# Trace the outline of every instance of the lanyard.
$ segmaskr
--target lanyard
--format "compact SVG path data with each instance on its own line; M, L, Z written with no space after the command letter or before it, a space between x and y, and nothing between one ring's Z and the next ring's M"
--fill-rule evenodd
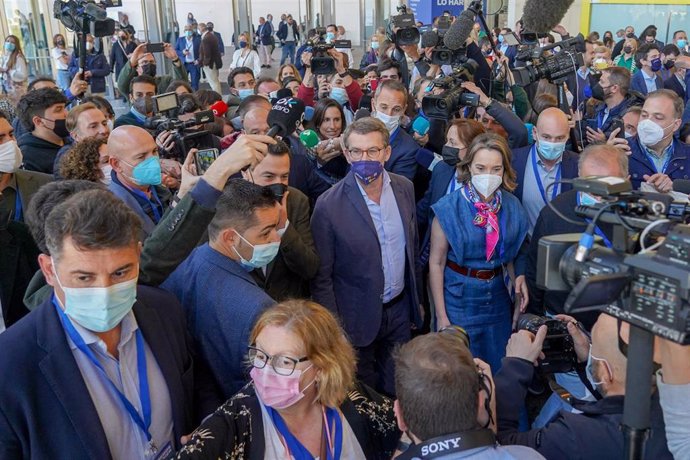
M389 145L391 145L398 134L400 130L400 127L397 128L391 133L389 139Z
M161 218L161 213L158 209L158 205L162 210L163 206L158 196L154 186L151 186L150 189L153 200L148 197L145 193L137 189L127 187L131 192L137 196L146 200L150 204L152 211L154 215L154 223L158 223Z
M329 448L326 451L326 460L339 460L342 453L342 443L343 439L342 421L336 409L330 408L322 409L324 426ZM277 430L281 436L281 440L287 451L288 457L297 460L312 460L315 458L311 454L290 432L284 421L278 412L273 408L266 406ZM330 426L334 425L334 432L332 435Z
M15 188L15 206L14 221L22 221L23 215L23 207L18 187L16 190Z
M611 242L601 229L597 226L595 226L594 230L596 234L602 238L606 247L609 248L613 248L613 246ZM577 196L577 205L580 206L581 202L580 193L578 193ZM592 219L586 218L584 219L590 224L592 223Z
M649 161L653 169L657 173L665 173L672 158L674 151L673 142L672 140L671 147L668 151L667 157L664 163L661 171L658 170L655 162L645 147L640 143L641 148Z
M147 367L143 337L139 328L136 331L137 367L139 383L139 392L141 405L143 413L143 419L137 410L127 398L115 385L110 379L101 364L97 359L93 352L86 344L67 316L59 306L55 297L53 297L53 303L57 311L63 325L70 338L78 348L101 373L111 388L118 396L132 419L145 435L150 444L149 446L154 452L157 450L152 440L152 435L150 434L151 418L151 404L147 374Z
M538 170L536 144L534 144L532 148L531 157L532 155L532 165L535 178L538 187L542 198L546 205L548 201L552 201L558 194L560 190L560 184L555 184L552 189L551 199L547 201L546 193ZM555 182L559 182L561 178L561 169L562 163L558 163L556 166L557 170L555 180Z

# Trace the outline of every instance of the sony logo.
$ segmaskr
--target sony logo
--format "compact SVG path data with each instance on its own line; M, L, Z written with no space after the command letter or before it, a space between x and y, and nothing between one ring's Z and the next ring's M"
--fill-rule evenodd
M427 445L423 446L421 450L421 454L425 456L426 455L433 454L451 449L460 447L461 437L456 437L456 438L440 441Z

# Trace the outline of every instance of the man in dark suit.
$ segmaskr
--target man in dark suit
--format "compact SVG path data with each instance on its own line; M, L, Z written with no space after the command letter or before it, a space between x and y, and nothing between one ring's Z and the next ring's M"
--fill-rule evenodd
M222 57L219 48L218 40L211 29L207 26L206 31L202 33L201 37L200 54L200 62L203 67L204 73L209 84L212 90L217 92L218 94L222 94L219 78L219 71L222 67Z
M412 181L415 176L417 168L416 155L421 146L405 130L400 128L400 119L406 113L408 96L407 89L400 81L387 80L380 83L372 100L372 117L376 118L383 122L389 132L392 153L384 165L386 170L405 177Z
M279 140L275 145L269 146L267 156L252 169L248 169L242 172L243 178L256 184L274 189L277 195L284 191L280 201L281 205L280 218L277 231L281 237L280 250L274 260L262 269L254 269L252 273L258 285L264 289L269 296L278 302L292 298L309 298L308 282L316 275L319 265L319 259L316 253L309 223L310 213L310 203L306 195L296 188L287 186L291 168L291 156L287 145Z
M207 22L207 29L214 34L218 42L218 49L221 57L223 57L225 53L225 48L224 43L222 37L220 33L214 30L214 23L212 22Z
M1 380L0 458L54 458L75 459L98 458L139 458L143 456L169 453L180 447L180 438L191 431L199 419L212 411L217 399L210 393L195 404L195 364L182 310L173 297L158 289L137 287L141 224L135 214L106 190L92 190L79 193L55 208L46 221L46 243L50 252L39 256L40 267L55 294L38 308L0 336L0 372L13 377Z
M261 68L270 68L271 56L271 45L273 41L273 27L271 23L266 21L263 17L259 17L259 26L256 32L259 56L262 63Z
M534 228L539 213L548 201L552 200L560 193L570 190L571 186L567 184L558 184L549 188L550 185L563 179L571 179L577 176L577 154L564 149L569 136L569 127L568 118L564 112L557 108L549 108L542 111L533 130L534 145L512 150L512 165L517 177L518 186L514 193L521 202L527 213L530 224L530 230Z
M153 115L153 106L151 98L156 95L157 92L155 79L148 75L140 75L133 78L130 84L128 93L131 106L129 111L119 116L114 123L114 128L131 125L143 128L146 118Z
M195 91L199 89L200 71L200 52L201 38L195 34L190 23L184 26L184 35L178 38L175 46L175 50L179 58L183 63L191 80L192 87Z
M642 182L646 182L656 188L658 192L665 193L671 191L674 179L690 179L690 146L681 142L674 137L675 133L681 129L684 106L683 102L673 91L662 89L649 94L646 99L642 111L637 129L637 136L629 140L630 149L629 168L633 187L639 188Z
M411 326L421 327L418 290L417 249L418 244L413 185L409 180L396 174L385 171L383 165L391 156L388 130L382 122L368 117L356 121L348 127L343 136L344 154L352 167L347 176L320 197L316 204L311 222L312 232L320 263L319 270L311 285L313 299L338 315L352 343L358 349L358 377L367 384L387 394L394 395L393 363L391 352L396 345L408 341L411 335Z
M628 108L632 105L633 97L629 95L631 80L631 74L626 68L614 66L606 69L602 70L599 80L592 88L592 94L595 99L603 101L596 109L595 119L589 123L586 129L586 135L588 143L605 143L613 130L613 122L617 119L621 119ZM596 124L596 130L593 128Z
M663 82L661 78L657 73L662 69L660 49L655 43L646 43L639 47L635 55L636 61L640 63L641 67L632 77L631 82L631 89L639 92L644 95L663 88Z
M296 44L300 38L299 32L297 24L293 19L291 15L287 15L286 22L281 23L277 34L282 46L282 55L280 65L283 65L287 58L290 57L290 63L294 65L295 63L295 52Z

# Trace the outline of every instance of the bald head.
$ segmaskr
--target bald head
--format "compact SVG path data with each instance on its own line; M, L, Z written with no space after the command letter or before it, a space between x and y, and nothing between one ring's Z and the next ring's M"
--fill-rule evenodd
M270 111L264 107L257 107L246 113L243 122L243 129L246 134L260 134L264 135L268 132L269 128L267 120Z
M538 119L534 134L534 138L543 140L549 142L557 142L561 143L567 141L569 136L569 121L567 116L562 110L552 107L542 111Z
M140 163L152 156L158 156L158 148L154 138L145 130L139 127L127 125L119 127L112 131L108 139L107 148L110 159L110 164L120 180L129 185L133 185L130 180L133 176L133 169Z
M603 144L599 145L589 145L580 155L578 163L579 177L598 176L612 176L624 178L628 177L628 157L621 151L617 148L610 145Z
M598 359L593 359L593 369L594 379L599 382L604 382L597 388L606 396L621 395L625 394L625 385L627 365L627 359L620 351L618 347L618 334L617 319L606 314L601 314L592 329L592 345L591 352L593 357Z

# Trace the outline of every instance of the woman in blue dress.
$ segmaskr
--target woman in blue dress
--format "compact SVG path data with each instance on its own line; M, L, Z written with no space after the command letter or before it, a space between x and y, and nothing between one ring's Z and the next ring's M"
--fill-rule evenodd
M435 306L437 329L453 324L463 327L469 333L473 355L489 363L494 372L499 368L512 329L513 303L508 281L513 279L520 310L524 310L529 299L524 273L526 258L524 245L528 229L526 213L518 199L510 193L516 188L516 175L511 166L511 152L504 138L494 134L481 134L474 139L465 158L458 166L458 177L463 187L445 196L432 206L435 217L432 224L430 258L429 262L431 291Z

